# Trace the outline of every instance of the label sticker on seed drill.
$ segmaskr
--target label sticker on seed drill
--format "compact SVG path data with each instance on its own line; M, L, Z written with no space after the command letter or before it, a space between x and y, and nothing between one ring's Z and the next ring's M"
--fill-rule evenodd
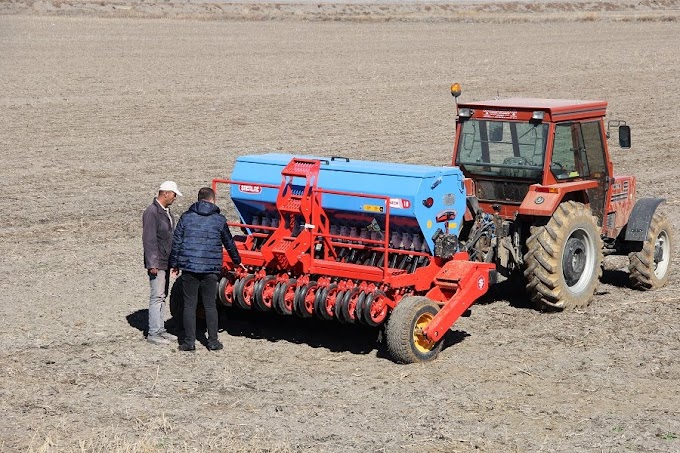
M394 198L390 198L390 206L391 208L402 209L409 209L411 205L410 201L406 199Z
M244 193L253 194L257 194L261 193L262 188L259 185L241 184L239 186L239 191Z
M363 205L363 210L366 211L373 212L377 212L381 213L384 212L384 206L372 205L365 204L367 205Z

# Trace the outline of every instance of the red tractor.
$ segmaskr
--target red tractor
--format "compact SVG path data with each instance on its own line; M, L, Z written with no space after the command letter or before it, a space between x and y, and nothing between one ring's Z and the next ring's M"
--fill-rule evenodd
M458 103L456 134L452 163L464 172L468 204L467 221L459 237L472 259L494 263L501 274L523 273L529 298L541 310L560 310L584 306L590 303L602 272L604 255L629 255L630 284L640 291L662 287L669 278L672 235L670 223L656 208L665 200L657 198L636 199L636 178L615 175L607 144L610 128L618 126L619 143L622 148L630 148L630 128L624 122L610 121L605 128L606 101L596 101L511 98L496 100ZM454 84L450 90L456 101L461 94L460 85Z

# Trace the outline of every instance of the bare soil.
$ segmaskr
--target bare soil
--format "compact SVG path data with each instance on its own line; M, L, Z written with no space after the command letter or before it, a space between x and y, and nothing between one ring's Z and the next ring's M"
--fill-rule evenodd
M399 162L449 164L455 115L448 85L460 80L467 100L504 96L608 99L610 119L625 119L633 128L633 150L612 150L617 173L637 175L639 195L666 197L665 212L678 227L680 112L680 25L671 2L660 16L635 15L636 20L618 20L600 12L586 20L580 11L560 13L562 20L508 22L500 11L494 20L475 22L422 21L406 22L282 20L269 21L120 17L101 17L91 11L62 14L35 9L38 3L3 3L0 18L0 273L0 437L0 451L115 451L218 450L222 451L641 452L680 452L680 318L678 258L668 287L650 293L627 288L626 258L609 259L593 305L580 311L549 315L525 308L520 293L507 284L498 286L455 325L438 360L424 365L401 366L389 361L376 332L322 322L228 312L221 321L224 351L188 354L144 342L148 285L141 258L141 214L161 180L174 179L186 195L172 206L177 215L189 206L197 190L215 177L228 177L237 155L279 150ZM226 200L222 205L232 219L235 215Z

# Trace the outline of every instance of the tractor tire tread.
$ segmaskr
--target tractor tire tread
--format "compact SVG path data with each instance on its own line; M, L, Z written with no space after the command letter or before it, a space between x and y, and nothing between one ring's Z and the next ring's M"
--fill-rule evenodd
M667 217L661 213L657 212L653 215L647 235L641 251L629 253L629 279L631 287L638 290L649 290L659 288L665 285L668 280L670 272L670 262L664 275L659 278L655 274L655 267L654 256L657 237L664 231L669 242L669 250L672 251L673 238L671 225Z
M596 218L592 214L589 208L581 203L573 201L567 201L560 204L546 224L531 226L530 235L526 242L527 251L524 257L524 268L525 286L533 303L539 310L561 310L587 306L591 301L602 273L603 251L603 244ZM562 256L566 242L576 228L583 229L592 242L595 254L591 280L586 283L580 294L574 294L569 290L562 274Z
M415 363L428 361L434 359L438 354L442 348L443 342L439 341L428 354L420 354L416 352L413 342L413 332L414 324L418 316L423 313L423 310L430 310L434 316L439 310L439 306L434 302L426 297L420 296L407 296L402 298L392 311L386 325L385 334L387 350L392 358L399 363Z

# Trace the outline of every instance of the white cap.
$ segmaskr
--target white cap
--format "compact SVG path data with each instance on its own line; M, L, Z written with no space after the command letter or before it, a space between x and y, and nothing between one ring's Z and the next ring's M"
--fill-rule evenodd
M173 181L166 181L161 184L159 191L170 191L174 192L177 196L182 196L182 194L179 190L177 184Z

